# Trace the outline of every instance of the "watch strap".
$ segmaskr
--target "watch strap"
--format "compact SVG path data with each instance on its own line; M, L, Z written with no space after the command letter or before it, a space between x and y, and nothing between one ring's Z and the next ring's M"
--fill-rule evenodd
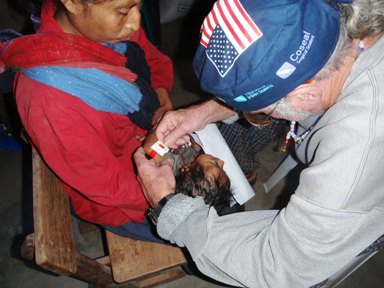
M161 212L163 208L170 199L175 195L174 193L170 193L161 199L156 206L156 207L148 209L148 213L147 214L155 225L156 225Z

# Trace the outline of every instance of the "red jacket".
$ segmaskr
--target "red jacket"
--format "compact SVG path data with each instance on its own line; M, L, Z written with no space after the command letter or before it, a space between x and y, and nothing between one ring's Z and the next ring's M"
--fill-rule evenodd
M77 98L57 89L37 82L20 73L15 77L15 93L18 110L23 124L33 143L49 166L66 185L74 210L82 218L93 223L116 226L132 221L143 221L144 213L148 206L136 177L132 161L132 155L136 148L141 145L135 136L142 136L147 133L129 120L127 116L95 110ZM139 30L131 40L136 42L144 49L151 72L152 87L156 88L162 87L170 91L173 83L173 71L172 64L169 58L159 52L147 39L143 30ZM42 14L42 27L39 32L64 34L52 17L56 9L52 1L47 1ZM126 61L125 57L109 49L111 61L123 66ZM17 53L5 58L4 63L11 62L24 66L22 57L15 57ZM100 44L93 42L95 49L99 49ZM103 57L108 58L105 53L101 53ZM105 51L106 47L101 47L101 51ZM33 67L39 63L28 65ZM46 45L53 45L47 41ZM46 42L42 40L39 44Z

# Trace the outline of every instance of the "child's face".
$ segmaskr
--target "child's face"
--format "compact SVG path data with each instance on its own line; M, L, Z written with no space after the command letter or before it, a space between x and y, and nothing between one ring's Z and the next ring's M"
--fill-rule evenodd
M69 12L68 15L69 25L62 27L65 32L82 36L89 39L99 42L114 43L128 40L140 27L141 16L140 12L142 1L140 0L109 0L99 3L89 3L87 4L80 0L65 1L61 0ZM67 4L71 2L74 4Z
M225 181L229 181L228 177L224 170L223 171L224 162L218 158L215 157L209 154L202 154L198 156L197 156L194 162L202 167L207 178L214 180L219 178Z

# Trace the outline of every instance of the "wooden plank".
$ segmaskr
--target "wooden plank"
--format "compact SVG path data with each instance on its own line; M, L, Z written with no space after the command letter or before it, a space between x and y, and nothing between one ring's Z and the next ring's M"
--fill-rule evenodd
M113 277L116 282L119 283L132 280L141 277L149 276L154 273L180 265L185 264L187 261L181 249L179 248L164 244L149 242L135 240L128 238L119 236L108 231L106 231L107 240L112 270Z
M113 280L111 271L110 267L100 262L90 258L82 254L78 253L76 254L77 266L77 273L71 276L75 277L75 278L98 286L99 287L117 287Z
M140 288L146 288L153 287L172 281L179 279L185 276L185 274L181 267L175 267L170 269L162 271L150 277L140 280L140 279L129 282L129 284L135 287Z
M72 231L72 222L68 195L59 179L54 175L41 159L37 152L34 149L32 154L33 170L33 190L35 250L36 263L40 266L51 271L64 275L68 275L77 272L75 246Z

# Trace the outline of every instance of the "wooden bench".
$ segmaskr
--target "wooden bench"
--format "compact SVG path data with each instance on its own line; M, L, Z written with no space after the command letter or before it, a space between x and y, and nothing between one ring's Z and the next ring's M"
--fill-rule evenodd
M42 160L39 154L34 149L32 153L33 175L33 199L34 221L34 233L27 236L22 248L22 256L27 259L36 261L37 265L58 274L70 276L92 284L96 287L114 287L118 283L127 282L137 287L147 287L173 280L185 276L180 266L187 262L185 256L180 248L162 244L140 241L122 237L106 231L106 236L109 254L99 259L93 259L83 254L76 248L73 232L69 198L61 182Z

